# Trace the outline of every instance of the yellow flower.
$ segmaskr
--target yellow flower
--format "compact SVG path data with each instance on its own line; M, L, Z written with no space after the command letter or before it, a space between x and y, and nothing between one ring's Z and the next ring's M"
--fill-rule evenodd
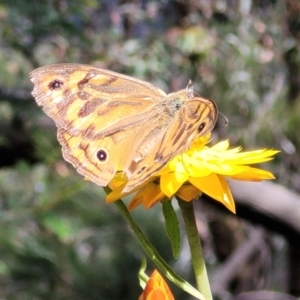
M174 300L174 298L168 286L160 274L155 270L154 270L149 279L143 292L139 298L138 300Z
M209 196L222 203L231 211L235 213L235 204L231 192L227 183L226 178L230 178L238 180L255 181L260 181L264 179L274 179L273 174L264 170L247 166L249 165L264 162L271 160L278 151L265 149L245 152L241 152L241 147L230 149L228 140L220 142L211 147L206 146L210 138L210 134L196 140L191 148L184 153L173 158L162 170L157 173L140 187L138 191L129 204L129 210L135 209L138 205L143 204L148 209L158 202L170 198L175 195L186 201L190 201L203 192ZM124 178L116 177L110 186L114 191L107 196L107 202L111 202L121 198L124 194L121 193L121 184L124 183ZM159 178L159 185L155 181Z

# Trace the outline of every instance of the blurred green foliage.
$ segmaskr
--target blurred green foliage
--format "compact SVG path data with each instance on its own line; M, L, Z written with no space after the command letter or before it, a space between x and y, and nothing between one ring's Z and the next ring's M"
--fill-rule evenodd
M241 145L248 149L267 147L283 150L276 160L268 164L268 169L274 172L279 181L294 189L298 189L300 136L298 130L300 123L300 91L291 93L291 83L297 74L290 71L300 67L299 41L296 33L288 30L288 15L285 1L178 1L174 0L160 1L71 0L15 1L2 0L0 4L0 127L0 248L0 299L137 299L140 292L137 276L142 253L127 226L113 205L105 205L102 189L82 179L62 158L53 123L37 107L30 93L32 88L27 74L36 67L52 63L73 62L91 64L144 79L169 92L183 89L192 78L196 92L215 101L221 111L229 120L229 126L221 116L214 133L216 140L229 138L232 145ZM166 258L172 263L171 250L164 232L160 207L147 211L140 207L133 215ZM189 275L189 268L185 264L180 271ZM185 299L177 290L178 299ZM274 288L277 278L269 284Z

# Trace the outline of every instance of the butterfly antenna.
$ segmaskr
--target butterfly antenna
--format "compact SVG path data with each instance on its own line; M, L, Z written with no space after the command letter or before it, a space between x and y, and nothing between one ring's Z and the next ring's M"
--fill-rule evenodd
M227 126L229 124L229 120L228 119L224 114L219 111L218 114L222 116L224 118L225 122L225 126Z

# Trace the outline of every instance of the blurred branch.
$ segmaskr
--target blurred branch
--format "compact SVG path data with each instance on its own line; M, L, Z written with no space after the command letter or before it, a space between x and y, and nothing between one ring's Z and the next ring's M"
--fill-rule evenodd
M248 218L254 222L261 223L270 229L284 234L288 239L292 239L296 235L300 239L300 196L284 187L278 184L266 181L260 182L229 181L229 184L234 198L237 205L237 215Z
M228 292L228 287L230 283L237 275L250 259L253 254L257 252L260 247L260 245L264 243L265 233L263 229L257 229L253 228L250 232L249 238L241 245L234 250L228 258L217 270L211 280L211 288L214 296L218 296L222 299Z
M266 181L260 182L248 182L229 180L229 184L236 204L237 212L237 217L248 221L254 224L258 224L273 232L283 235L291 244L300 246L300 196L296 193L284 187L279 184ZM213 200L206 195L202 195L202 199L211 201L203 201L204 206L205 205L211 206L224 213L232 216L232 213L226 210L223 205L218 202Z
M240 293L237 297L234 298L234 300L251 300L256 299L275 300L297 300L300 298L294 296L283 293L276 292L264 290L260 290L262 291L257 291Z

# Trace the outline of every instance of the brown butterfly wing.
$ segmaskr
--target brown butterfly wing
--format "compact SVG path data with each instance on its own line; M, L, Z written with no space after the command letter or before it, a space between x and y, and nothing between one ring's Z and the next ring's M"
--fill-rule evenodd
M87 140L80 135L76 136L69 133L64 129L58 129L58 139L61 145L64 158L71 163L76 168L78 172L97 184L103 186L107 185L114 176L117 170L120 169L125 173L130 180L134 171L137 178L136 168L144 159L157 143L161 135L161 129L157 130L157 136L150 135L149 132L155 132L150 128L156 128L159 121L159 114L145 114L144 119L138 126L134 126L127 130L121 130L111 135L91 140Z
M58 131L58 139L61 145L64 158L74 166L79 173L99 185L106 186L114 176L118 169L118 166L122 166L122 156L124 155L125 147L127 147L128 143L127 139L122 137L123 133L121 132L114 134L114 138L108 136L101 139L97 139L90 141L79 136L70 135L65 129L60 128ZM134 131L130 133L134 135Z
M94 68L88 65L72 64L59 64L42 67L31 72L29 76L35 86L32 93L39 105L43 106L43 110L53 119L58 128L63 128L72 134L77 135L84 132L86 138L94 138L94 135L103 136L111 134L119 129L132 126L144 119L145 111L150 110L156 103L166 96L163 91L146 82L127 76L106 70ZM101 126L97 124L93 126L93 121L98 121L101 116ZM94 127L97 126L96 133Z
M134 167L135 169L124 189L124 192L129 191L146 180L152 175L157 172L172 158L188 149L193 141L198 137L204 136L212 130L215 125L217 118L217 108L213 101L198 97L190 99L184 90L177 93L176 97L180 98L184 98L182 102L183 104L173 116L172 120L167 127L160 131L161 136L158 143L155 148L155 151L148 151L148 155ZM174 93L169 95L173 97ZM168 102L172 103L172 99Z
M143 135L147 135L146 131L141 130L143 124L155 122L160 110L162 99L166 97L165 93L146 82L113 72L84 65L72 64L60 64L40 68L31 72L30 78L35 85L33 94L38 104L43 106L44 111L53 119L59 129L58 134L59 141L63 147L63 154L66 160L72 163L79 172L100 185L106 185L114 175L119 165L130 175L129 166L131 162L138 154L134 152L134 145L139 148L139 142L144 140ZM138 134L139 138L134 137Z
M99 185L106 185L114 176L119 166L126 173L129 180L124 191L129 191L146 180L154 173L162 168L168 160L188 148L193 139L211 130L215 122L217 113L216 107L211 101L200 98L194 98L189 90L180 91L166 96L164 92L146 82L106 70L99 69L84 65L69 64L41 67L29 75L35 86L33 94L38 104L43 106L44 111L53 119L58 128L58 139L62 146L64 158L73 164L80 173Z

